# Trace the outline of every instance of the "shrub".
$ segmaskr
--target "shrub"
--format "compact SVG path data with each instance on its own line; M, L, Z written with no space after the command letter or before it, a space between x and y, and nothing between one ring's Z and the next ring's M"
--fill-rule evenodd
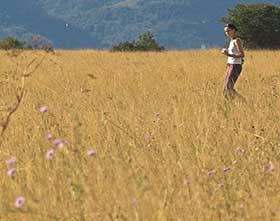
M15 49L24 49L25 47L25 42L23 41L21 41L13 37L9 36L0 41L0 49L6 50Z
M129 42L129 41L122 42L116 45L113 45L111 49L111 51L160 51L164 50L164 47L160 47L157 42L156 42L152 33L150 32L145 32L141 34L136 41Z
M122 42L117 45L113 45L111 50L114 51L135 51L136 49L135 44L134 42L124 41L126 42Z

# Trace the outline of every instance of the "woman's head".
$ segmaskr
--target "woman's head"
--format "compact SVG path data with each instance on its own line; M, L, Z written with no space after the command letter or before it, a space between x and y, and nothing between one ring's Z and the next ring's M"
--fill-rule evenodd
M224 28L224 31L227 37L232 37L230 38L235 37L235 34L237 30L236 26L233 24L226 24Z

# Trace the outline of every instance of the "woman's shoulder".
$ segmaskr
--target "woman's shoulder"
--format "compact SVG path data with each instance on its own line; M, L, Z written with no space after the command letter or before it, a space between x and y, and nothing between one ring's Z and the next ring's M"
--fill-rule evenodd
M242 43L242 42L240 38L238 37L233 40L234 45L238 45L236 44L241 45Z
M237 37L234 39L233 38L233 42L241 42L241 38Z

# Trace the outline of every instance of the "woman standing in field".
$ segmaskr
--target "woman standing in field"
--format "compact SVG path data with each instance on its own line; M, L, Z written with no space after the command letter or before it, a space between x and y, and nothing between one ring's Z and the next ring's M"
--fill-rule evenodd
M240 38L237 37L236 34L237 29L235 25L231 24L228 24L224 27L224 31L226 35L230 40L230 42L228 48L226 48L222 49L222 54L226 55L228 57L227 59L227 63L226 74L224 84L224 94L226 98L230 98L229 97L233 98L236 96L242 96L238 94L234 88L234 86L242 70L242 65L244 56L244 52L242 46Z

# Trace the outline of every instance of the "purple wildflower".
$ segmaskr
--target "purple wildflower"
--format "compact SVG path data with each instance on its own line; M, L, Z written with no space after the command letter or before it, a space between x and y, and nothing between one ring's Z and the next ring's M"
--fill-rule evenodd
M14 157L11 158L7 160L6 159L6 163L9 167L10 166L16 162L16 158Z
M235 150L236 153L244 153L245 152L241 147L237 147Z
M61 142L57 144L57 147L61 149L64 147L64 143L62 142Z
M41 113L44 113L48 111L48 107L46 106L41 106L39 109L40 114Z
M11 177L14 173L15 175L16 169L14 168L12 168L7 171L7 175Z
M223 167L223 172L225 173L231 170L230 169L229 167L225 167L224 169Z
M68 141L64 140L64 141L60 139L55 139L53 142L53 144L57 146L57 147L61 149L62 148L63 148L65 144L68 144Z
M156 116L159 120L160 116L160 113L158 112L157 111Z
M88 150L87 153L88 156L95 156L96 154L96 152L92 150Z
M55 139L53 142L53 144L57 146L61 143L62 143L62 140L60 139Z
M216 172L216 170L214 168L213 170L209 170L207 173L208 176L211 176L215 174Z
M25 198L22 196L21 196L17 198L14 205L15 205L16 208L20 208L24 203L25 202Z
M133 198L131 202L133 206L136 206L138 204L138 200L135 198Z
M53 137L51 133L48 133L47 136L47 140L51 140Z
M189 185L191 182L192 181L188 178L185 178L183 181L184 186L185 185Z
M264 166L265 171L269 173L272 173L274 170L274 165L270 160L269 164Z
M219 188L223 188L224 187L224 183L219 183L218 186Z
M46 158L49 159L53 158L54 156L54 151L55 150L51 149L47 151L49 152L46 153Z

